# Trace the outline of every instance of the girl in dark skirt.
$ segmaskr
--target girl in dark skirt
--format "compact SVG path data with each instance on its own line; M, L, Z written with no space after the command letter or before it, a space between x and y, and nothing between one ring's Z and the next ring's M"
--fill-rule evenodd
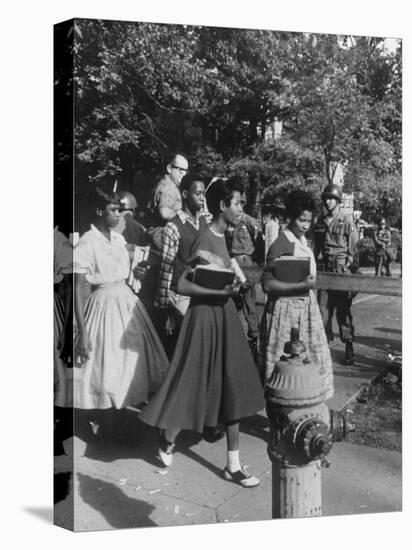
M259 480L245 471L241 466L239 455L239 419L253 415L264 407L263 392L255 365L233 301L229 298L237 292L237 283L227 286L221 290L213 290L202 287L190 281L185 273L179 278L178 287L179 294L191 296L190 306L185 316L170 368L161 387L140 415L142 421L162 429L159 455L164 465L170 466L175 440L180 430L185 429L202 433L205 427L213 427L222 422L225 426L227 445L227 462L223 473L226 480L233 481L244 487L258 486ZM228 224L237 225L242 213L241 188L234 182L215 181L207 194L208 209L213 215L212 224L197 240L193 248L194 255L222 267L231 268L231 261L226 247L224 233Z

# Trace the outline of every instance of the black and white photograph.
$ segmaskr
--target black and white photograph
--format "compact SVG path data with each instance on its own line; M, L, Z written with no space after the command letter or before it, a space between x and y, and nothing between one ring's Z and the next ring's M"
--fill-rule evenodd
M54 201L55 367L54 390L55 524L76 531L203 524L401 511L402 507L402 42L401 38L86 19L79 18L55 25L55 162Z
M70 4L19 0L3 8L2 54L3 190L8 203L3 238L1 363L6 375L2 402L3 546L20 548L40 542L44 548L143 546L209 549L214 546L245 548L261 545L349 548L403 546L410 509L408 372L402 371L409 358L408 211L409 201L410 35L406 7L398 1L334 4L321 0L283 4L271 2L154 2L73 0Z

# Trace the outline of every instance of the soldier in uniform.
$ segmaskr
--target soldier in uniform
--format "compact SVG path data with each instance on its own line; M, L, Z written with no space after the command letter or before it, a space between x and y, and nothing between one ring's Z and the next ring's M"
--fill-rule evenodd
M241 268L254 265L253 257L258 234L260 228L257 220L243 211L239 222L237 225L227 229L225 233L227 247L231 258L235 259ZM255 361L257 357L257 344L259 332L258 316L256 306L256 295L255 284L248 283L243 287L243 291L235 298L237 309L243 312L248 329L248 341ZM242 206L246 205L246 195L243 191L242 196Z
M128 244L133 244L139 246L147 246L147 234L145 227L135 219L135 210L137 207L137 202L135 196L131 193L127 191L124 191L119 194L121 206L120 207L120 216L119 223L114 230L119 233L122 234Z
M334 184L328 184L322 194L322 201L326 212L319 217L314 227L314 252L319 270L336 273L355 272L356 268L354 261L358 236L354 223L344 212L341 208L342 196L341 188ZM326 333L329 341L333 340L332 321L335 309L341 341L345 344L345 364L352 365L354 361L353 356L353 349L354 329L351 311L352 300L355 294L351 292L330 290L326 292L319 291L319 301L323 313L327 310L327 319L325 325Z
M385 218L381 218L377 230L374 231L373 238L376 247L375 260L375 275L379 276L383 275L383 270L386 269L386 276L391 277L391 262L393 259L393 255L390 249L391 241L391 234L390 229L387 227Z

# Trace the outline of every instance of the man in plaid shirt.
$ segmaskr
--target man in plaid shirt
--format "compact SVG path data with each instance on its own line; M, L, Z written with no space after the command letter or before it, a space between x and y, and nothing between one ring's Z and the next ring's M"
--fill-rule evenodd
M165 345L166 350L171 356L174 347L183 317L189 305L190 298L177 294L176 289L177 281L185 268L189 259L193 243L198 236L207 226L207 222L200 214L205 202L205 187L203 181L197 176L186 175L182 180L180 187L183 203L183 208L165 226L162 233L161 260L159 279L154 305L157 311L158 327ZM173 331L173 339L169 336ZM168 318L170 312L173 314Z

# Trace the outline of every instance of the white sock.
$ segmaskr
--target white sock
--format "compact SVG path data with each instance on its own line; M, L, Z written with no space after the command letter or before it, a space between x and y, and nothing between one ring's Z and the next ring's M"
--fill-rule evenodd
M239 450L228 450L227 453L227 468L229 472L234 472L240 470L241 466L240 463L239 454Z

